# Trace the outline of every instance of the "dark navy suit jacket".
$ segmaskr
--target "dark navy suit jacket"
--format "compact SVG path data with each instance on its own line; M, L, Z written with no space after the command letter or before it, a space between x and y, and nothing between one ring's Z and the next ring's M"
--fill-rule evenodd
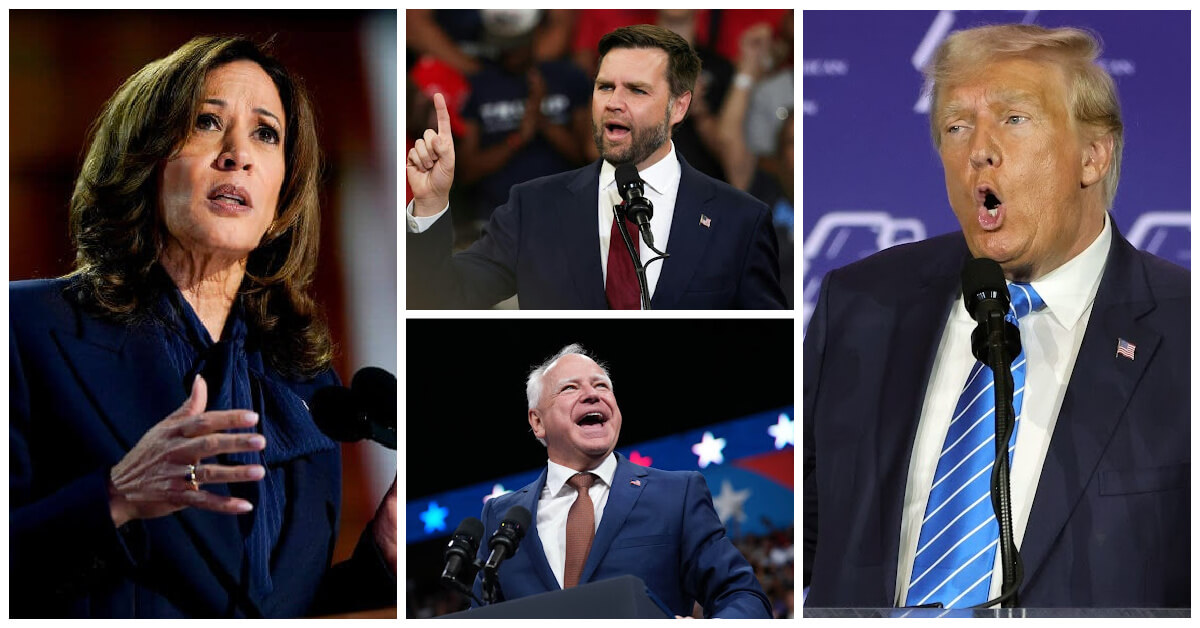
M330 570L340 503L340 454L336 448L284 462L287 481L287 508L271 567L274 592L262 599L250 595L241 533L235 516L188 508L169 516L132 522L118 530L109 516L108 473L152 426L178 408L186 397L173 368L167 364L160 343L134 326L117 325L86 314L63 298L64 279L10 283L10 600L13 617L226 617L288 616L395 604L395 583L369 533L363 534L353 559ZM307 403L315 390L338 380L331 371L309 382L294 382L277 377ZM210 484L204 490L228 496L227 484Z
M753 569L728 538L712 504L711 496L703 477L697 472L665 471L635 465L618 453L618 464L600 522L579 582L583 584L628 574L639 577L655 595L676 614L690 616L694 601L699 601L708 616L771 618L770 605L754 574ZM519 504L532 512L532 522L515 555L505 561L499 569L499 580L506 600L561 589L546 558L536 525L538 500L547 478L545 469L537 480L521 489L489 500L484 506L482 518L487 535L497 529L508 509ZM486 561L489 552L485 541L478 552L481 560ZM475 586L477 596L482 596L479 576Z
M465 251L451 256L453 229L449 214L436 221L427 232L406 236L408 307L441 309L486 308L517 294L522 309L607 309L597 222L598 179L601 161L576 170L537 179L512 187L508 203L494 210L484 236ZM651 302L653 309L786 309L786 300L779 283L778 246L769 208L758 199L698 172L680 157L681 176L667 250L671 257L654 263L663 265Z
M1135 249L1114 228L1113 242L1041 473L1020 552L1025 574L1019 601L1027 607L1190 607L1190 534L1189 271ZM962 235L956 233L890 249L827 275L804 341L804 501L805 581L812 584L805 605L823 607L893 606L902 509L915 433L937 348L969 253ZM1115 355L1118 338L1135 344L1135 360Z

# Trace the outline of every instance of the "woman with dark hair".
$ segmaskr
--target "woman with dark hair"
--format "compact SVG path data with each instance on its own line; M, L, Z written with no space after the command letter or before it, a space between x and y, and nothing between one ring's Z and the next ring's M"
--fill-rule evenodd
M13 616L173 617L285 617L395 605L396 509L395 484L362 536L351 560L330 568L340 505L340 459L338 446L318 430L306 406L317 389L335 384L328 329L308 291L317 262L319 157L313 114L302 84L260 46L241 38L199 37L133 75L106 104L95 125L70 206L71 236L77 251L74 271L64 278L10 283L10 600Z

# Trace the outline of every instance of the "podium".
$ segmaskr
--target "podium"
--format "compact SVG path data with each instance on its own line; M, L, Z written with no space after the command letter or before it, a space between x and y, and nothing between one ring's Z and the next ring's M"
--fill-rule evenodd
M601 618L614 619L645 618L670 618L674 615L656 599L641 579L631 574L610 579L586 584L568 589L543 593L442 616L446 618L510 618L533 619L551 618L568 619Z
M883 608L805 608L801 610L803 618L1008 618L1051 618L1055 619L1074 618L1094 619L1103 618L1187 618L1191 616L1190 608L1160 609L1146 608L1006 608L979 609Z

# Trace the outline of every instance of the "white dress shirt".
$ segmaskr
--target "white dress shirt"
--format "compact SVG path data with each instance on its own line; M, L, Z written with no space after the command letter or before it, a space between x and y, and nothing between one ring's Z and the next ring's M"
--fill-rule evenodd
M670 151L664 158L638 173L645 183L644 195L652 202L654 211L650 222L656 249L666 252L681 175L681 168L673 145L670 141ZM599 251L603 278L607 281L607 266L612 223L614 218L613 206L622 202L615 184L615 167L605 160L601 166L598 182L598 221L600 245ZM414 202L410 201L406 208L406 224L408 233L423 233L450 209L448 204L440 213L427 217L417 217L413 215ZM646 267L646 277L649 293L652 298L665 260L660 260ZM657 256L640 237L640 258L643 263ZM617 246L625 247L618 239Z
M1102 232L1083 252L1043 277L1030 283L1047 304L1045 308L1022 317L1019 326L1027 363L1025 388L1010 476L1014 541L1019 550L1048 448L1087 324L1111 243L1111 228L1106 214ZM965 311L960 294L952 307L934 363L914 443L906 489L899 544L895 604L904 606L921 526L940 453L958 397L975 360L971 353L970 335L976 324ZM1003 582L998 549L988 600L998 596Z
M681 175L681 169L672 141L670 151L663 159L638 173L645 183L644 195L654 205L651 225L655 246L658 250L666 252ZM612 223L614 219L613 206L622 202L615 184L615 166L604 160L599 171L598 210L601 266L604 279L607 285L607 265L610 246L615 245L624 250L623 241L610 242ZM647 286L651 297L653 297L664 259L645 267ZM645 241L639 237L639 255L643 265L658 254L650 250Z
M566 524L569 511L578 496L577 490L565 483L578 471L547 460L548 471L546 483L541 492L537 507L537 531L547 560L560 587L563 588L565 564ZM611 453L600 465L590 471L598 478L588 490L595 512L595 525L598 530L617 465L616 455Z

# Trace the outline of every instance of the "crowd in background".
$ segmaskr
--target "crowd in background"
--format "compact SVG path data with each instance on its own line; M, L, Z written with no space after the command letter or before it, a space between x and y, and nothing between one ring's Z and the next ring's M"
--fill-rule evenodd
M597 66L597 45L601 36L621 26L648 22L668 28L693 44L703 64L687 118L674 130L675 149L696 169L754 195L770 207L779 238L781 279L790 306L793 302L794 194L793 132L794 128L793 11L780 9L738 10L699 9L525 10L482 10L407 10L407 151L426 128L437 128L431 99L434 93L444 93L450 110L456 157L456 177L451 199L459 249L476 241L494 209L506 202L511 185L580 167L599 158L592 136L590 100Z

